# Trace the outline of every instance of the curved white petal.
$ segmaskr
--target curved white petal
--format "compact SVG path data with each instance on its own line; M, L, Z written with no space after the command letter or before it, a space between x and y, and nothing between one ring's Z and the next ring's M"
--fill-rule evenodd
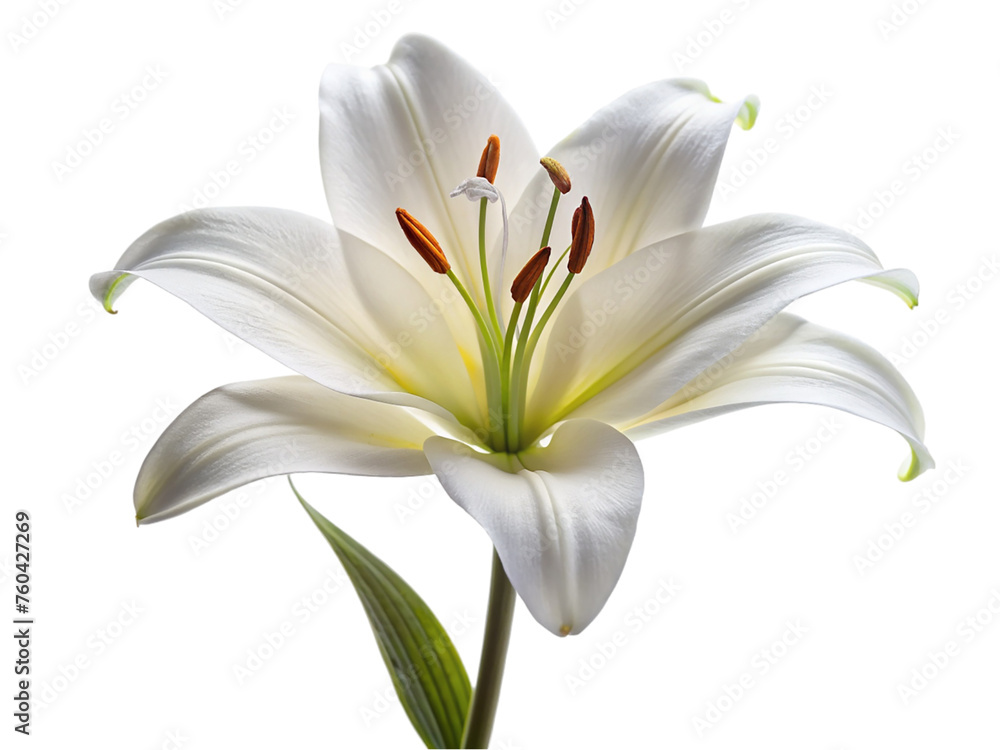
M340 392L433 409L432 401L464 420L475 420L482 411L475 392L481 376L471 367L478 359L478 351L460 351L445 320L438 314L421 315L435 305L423 287L390 258L353 238L339 236L333 225L302 214L273 208L224 208L193 211L170 219L149 230L126 250L113 271L93 276L90 290L108 309L128 283L120 280L122 272L144 278L187 302L227 330L300 373Z
M388 63L371 69L340 65L329 65L323 76L320 98L320 152L324 183L335 226L385 251L422 280L431 274L407 244L393 216L396 207L404 207L436 236L455 270L479 302L483 301L478 248L478 205L449 198L449 192L463 180L476 174L480 156L491 133L499 136L502 150L496 186L508 196L518 196L537 168L539 156L523 124L492 83L439 42L422 36L407 36L398 41ZM493 210L488 217L488 247L492 247L501 225L499 211Z
M905 482L934 466L934 462L923 442L924 422L921 406L908 383L886 358L868 345L842 334L808 322L789 313L781 313L762 327L739 347L696 377L654 410L623 428L629 436L638 439L751 406L773 403L805 403L829 406L873 421L895 430L909 443L911 456L900 469L899 475Z
M728 137L734 120L748 128L756 117L757 101L755 97L725 104L711 95L705 83L692 79L661 80L631 91L601 109L547 154L564 165L572 178L572 190L560 200L550 244L558 253L569 245L571 217L582 196L588 196L596 217L595 247L582 276L590 277L639 248L701 226L707 212ZM511 213L511 255L505 288L538 247L553 190L546 172L540 169Z
M340 394L299 375L228 385L207 393L182 412L169 426L150 451L139 472L133 495L139 522L150 523L181 514L224 493L260 478L302 472L322 472L377 476L410 476L431 473L421 445L435 433L456 434L454 426L423 411Z
M548 335L545 358L526 412L530 420L527 436L540 434L547 426L566 418L593 418L613 424L626 424L655 408L697 374L727 354L794 299L850 279L863 279L891 288L912 304L916 302L916 279L905 270L884 271L872 251L862 241L844 231L797 217L771 214L752 216L686 233L640 250L582 285L575 295L567 299Z
M517 455L476 453L460 442L433 436L423 445L429 462L450 497L478 521L489 534L513 586L535 618L554 634L565 635L582 631L600 611L619 578L633 540L643 489L643 473L639 457L631 441L609 425L589 420L576 420L559 425L547 447L534 447Z

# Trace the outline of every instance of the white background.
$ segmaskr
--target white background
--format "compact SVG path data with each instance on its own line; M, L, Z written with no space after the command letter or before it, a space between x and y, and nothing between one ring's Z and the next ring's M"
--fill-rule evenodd
M640 444L648 483L638 535L620 584L597 620L578 638L554 639L519 606L494 740L497 747L759 747L874 748L997 747L1000 650L1000 596L1000 508L992 476L997 454L995 360L999 281L977 279L996 255L997 168L997 6L985 0L809 3L793 0L663 3L600 0L486 5L428 0L347 3L188 0L168 3L11 1L0 12L3 117L0 240L3 269L5 477L0 584L3 617L12 616L13 514L20 507L33 515L33 688L47 703L34 711L33 734L2 745L44 748L418 747L401 707L381 697L390 685L359 603L347 585L335 590L340 567L280 479L252 486L167 523L135 529L130 491L142 458L174 413L214 386L285 371L151 285L135 285L115 318L93 310L86 291L89 274L109 268L136 235L190 203L229 159L241 169L210 203L274 205L327 217L316 152L318 80L325 63L380 64L404 32L432 33L490 75L524 118L543 151L602 104L649 80L680 75L704 78L724 100L756 92L764 104L754 131L734 130L721 180L752 172L736 190L717 191L708 223L766 210L790 211L840 226L875 217L863 234L887 266L909 266L922 279L921 305L911 313L891 295L857 283L822 293L792 309L853 334L895 357L926 408L929 445L941 467L906 485L894 478L906 445L889 430L815 407L764 407ZM301 487L316 506L402 573L448 625L472 675L477 663L491 552L486 535L430 479L390 480L302 477ZM959 653L907 703L898 690L951 640ZM287 620L292 634L242 683L233 672ZM69 174L54 169L104 117L112 130ZM761 656L792 622L808 630L764 675ZM276 107L293 117L262 151L248 150L246 139L268 126ZM776 490L736 532L726 518L759 488ZM2 695L13 694L10 637L2 651ZM916 519L899 540L879 536L908 511ZM746 673L754 684L731 704L725 691ZM680 588L669 604L656 603L663 581ZM889 549L860 571L871 541ZM146 79L132 109L120 100ZM957 629L979 611L981 630ZM301 599L322 601L306 620ZM13 735L9 699L1 731Z

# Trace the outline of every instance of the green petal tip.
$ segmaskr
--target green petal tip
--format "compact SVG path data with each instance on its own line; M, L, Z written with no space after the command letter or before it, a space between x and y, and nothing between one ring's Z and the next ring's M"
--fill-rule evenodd
M901 467L897 475L900 481L907 482L912 481L926 470L934 467L934 461L928 456L928 461L922 461L919 454L912 446L910 447L911 453L910 460Z
M102 303L104 310L111 314L117 314L117 312L112 306L116 296L116 292L120 284L129 277L129 274L123 273L116 278L109 286L103 297Z
M760 102L758 97L754 95L749 95L744 100L736 119L737 124L744 130L750 130L756 122L759 112L760 106Z

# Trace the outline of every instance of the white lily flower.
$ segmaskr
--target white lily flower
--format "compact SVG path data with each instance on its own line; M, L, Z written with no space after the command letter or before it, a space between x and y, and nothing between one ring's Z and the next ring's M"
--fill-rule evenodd
M912 449L900 476L908 480L933 464L924 443L920 405L902 376L872 347L781 312L794 299L851 279L877 284L916 304L917 282L908 270L885 270L865 243L841 230L791 215L758 215L702 228L731 125L752 126L757 100L722 103L698 80L664 80L633 90L596 113L550 152L544 168L524 126L490 81L437 42L418 36L399 41L388 64L370 69L333 65L324 72L320 97L320 158L333 224L275 207L195 210L156 225L129 247L112 271L93 276L90 289L108 310L130 282L141 277L161 287L299 374L225 386L198 399L163 433L140 470L133 499L141 524L172 517L253 480L302 471L385 476L437 475L450 497L476 519L491 537L510 581L535 618L555 634L579 633L597 616L620 576L633 539L643 491L643 470L632 440L745 407L781 401L833 406L899 431ZM569 272L557 264L550 286L542 273L551 254L571 250ZM559 196L570 179L583 201L577 220ZM485 142L478 179L472 173Z

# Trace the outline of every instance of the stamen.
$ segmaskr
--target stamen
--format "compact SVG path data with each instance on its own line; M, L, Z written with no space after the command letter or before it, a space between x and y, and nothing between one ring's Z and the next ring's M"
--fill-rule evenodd
M550 157L543 157L540 161L541 165L546 169L552 182L562 195L568 193L571 189L571 181L567 171L560 162Z
M486 147L483 150L477 173L477 177L482 177L488 180L491 184L494 183L498 170L500 155L500 141L498 136L494 134L489 137Z
M595 230L595 224L593 212L587 197L582 198L581 205L574 214L572 229L572 243L568 265L568 270L573 274L579 274L583 270L593 246Z
M395 213L401 228L408 241L434 271L440 274L447 274L450 269L450 265L439 243L429 230L402 208L397 208Z
M547 265L550 258L551 248L545 247L538 251L525 265L516 277L511 288L511 294L514 301L522 304L528 297Z

